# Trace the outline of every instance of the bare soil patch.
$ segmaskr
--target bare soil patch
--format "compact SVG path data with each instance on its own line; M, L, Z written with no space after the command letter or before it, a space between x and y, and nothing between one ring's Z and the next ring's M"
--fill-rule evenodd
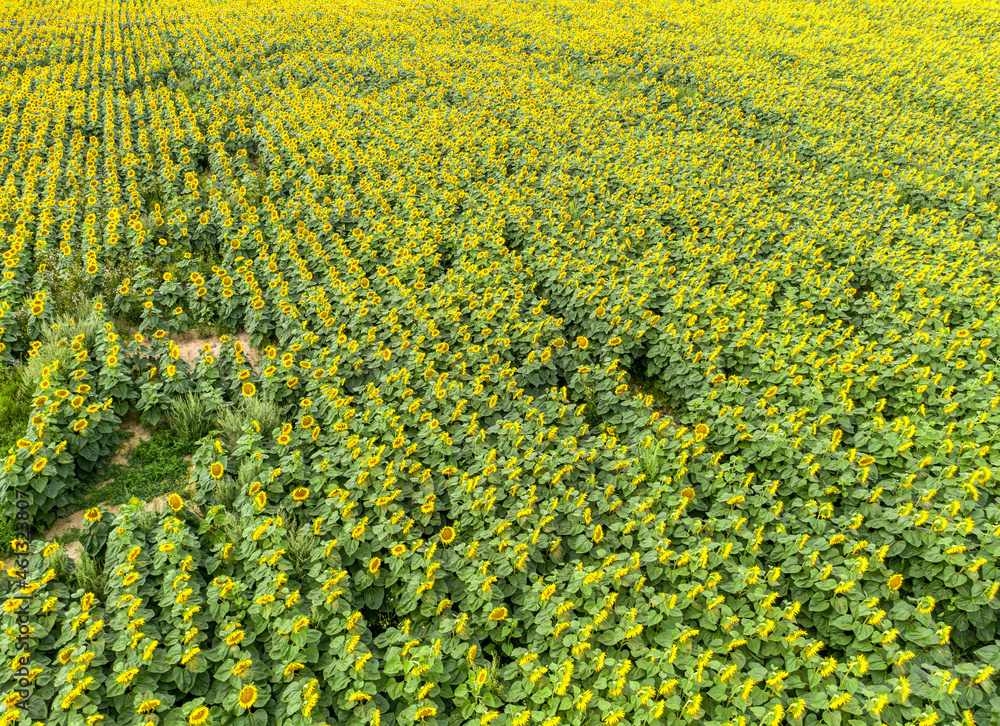
M180 357L192 366L203 349L207 347L210 354L218 357L221 347L220 336L215 335L209 336L199 336L192 331L174 339L180 350ZM231 336L234 341L238 341L241 345L245 356L251 365L255 369L261 358L260 354L251 346L248 334L244 331Z

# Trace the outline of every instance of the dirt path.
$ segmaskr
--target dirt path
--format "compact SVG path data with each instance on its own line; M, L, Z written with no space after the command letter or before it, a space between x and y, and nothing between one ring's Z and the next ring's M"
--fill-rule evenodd
M218 356L221 348L220 336L214 336L200 337L193 333L188 333L174 339L180 349L181 358L192 365L202 350L207 346L210 353L214 356ZM261 359L261 355L251 346L248 334L244 331L230 337L241 344L244 355L254 370Z

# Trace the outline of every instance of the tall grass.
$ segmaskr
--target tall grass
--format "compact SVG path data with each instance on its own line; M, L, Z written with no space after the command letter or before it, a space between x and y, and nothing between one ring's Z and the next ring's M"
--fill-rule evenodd
M171 402L168 417L171 428L182 443L189 446L193 445L211 431L214 423L212 413L207 403L203 399L189 393Z
M269 435L281 425L281 411L278 404L259 397L243 398L238 404L222 411L218 418L218 424L223 440L233 446L237 441L248 429L255 420L258 424L262 434Z

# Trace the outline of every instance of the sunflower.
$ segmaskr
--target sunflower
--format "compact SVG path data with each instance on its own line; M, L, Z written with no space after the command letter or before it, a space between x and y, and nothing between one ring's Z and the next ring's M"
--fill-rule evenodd
M240 707L245 710L252 708L257 699L257 689L251 685L247 685L242 688L238 697L238 702Z
M581 350L585 350L589 347L589 342L586 337L580 336L576 338L577 345Z
M40 472L44 469L47 464L47 459L44 457L39 457L34 463L32 468L35 473Z
M201 726L207 722L209 717L210 712L208 708L204 706L200 706L192 711L188 718L188 723L194 726Z
M452 543L455 539L456 535L454 528L450 526L446 526L440 531L439 536L441 541L444 545L448 545Z
M137 712L141 714L152 713L158 708L161 703L161 701L157 699L150 699L143 701L137 709Z
M493 609L488 617L489 620L495 622L500 622L506 619L508 615L508 611L506 607L501 606Z
M373 557L370 561L368 567L369 572L373 575L376 575L381 565L381 559L377 557Z
M242 394L246 397L252 397L255 395L256 391L255 385L251 382L247 382L242 385Z
M299 487L293 490L292 495L293 500L299 502L306 500L310 494L309 489L304 487Z
M888 581L888 586L890 590L895 591L899 590L903 583L903 576L897 573L891 576Z
M183 499L176 493L172 493L168 498L168 504L173 511L178 512L183 508Z
M407 552L407 547L402 544L397 544L392 547L390 551L393 556L401 556Z
M219 462L212 462L210 469L211 476L216 479L221 479L225 471L224 466Z
M87 510L84 515L86 520L91 523L95 523L100 521L102 517L100 510L95 507Z

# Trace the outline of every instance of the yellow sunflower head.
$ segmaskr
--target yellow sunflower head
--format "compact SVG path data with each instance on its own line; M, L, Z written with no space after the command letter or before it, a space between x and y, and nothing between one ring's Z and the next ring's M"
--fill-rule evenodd
M183 507L184 503L182 498L176 493L172 493L168 498L168 504L172 510L176 512L180 511Z
M239 694L238 701L240 707L245 710L252 708L257 699L257 689L252 685L247 685L242 688Z

